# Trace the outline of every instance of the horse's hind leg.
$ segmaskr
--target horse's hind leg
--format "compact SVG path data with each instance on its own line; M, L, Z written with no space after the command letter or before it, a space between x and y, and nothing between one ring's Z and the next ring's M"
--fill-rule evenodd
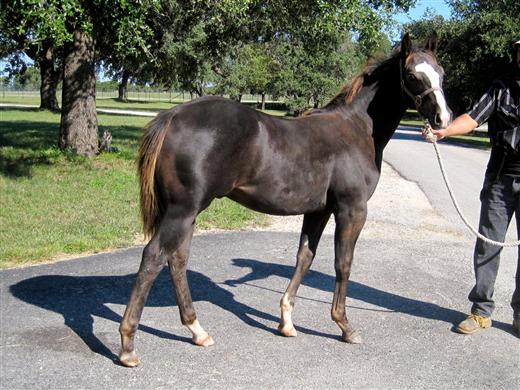
M335 243L335 265L336 279L331 314L332 319L336 322L342 331L342 339L347 342L355 344L362 342L362 337L349 323L346 316L346 297L352 262L355 245L366 220L366 204L358 206L346 206L338 211L335 216L336 220Z
M182 244L174 254L169 259L170 274L174 285L182 324L186 326L191 331L193 336L192 340L197 345L206 347L214 344L212 337L201 327L197 319L191 296L186 273L187 269L187 265L193 232L193 227Z
M323 231L330 217L330 213L326 212L318 212L320 213L306 214L304 217L297 258L296 269L287 289L280 302L281 316L280 324L278 328L282 335L289 337L295 337L297 334L292 321L292 311L294 307L296 293L304 276L310 267L314 258L319 241Z
M135 352L134 343L134 339L146 300L152 285L158 275L166 263L177 249L186 239L191 233L196 213L187 213L180 210L168 210L163 219L157 231L152 239L144 249L141 263L131 295L120 326L122 349L119 357L121 364L131 367L138 365L140 362Z

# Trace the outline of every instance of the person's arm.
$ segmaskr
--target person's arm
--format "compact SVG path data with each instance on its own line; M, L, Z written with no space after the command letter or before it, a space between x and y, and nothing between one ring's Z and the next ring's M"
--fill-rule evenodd
M467 134L483 123L487 121L493 113L498 103L497 96L502 88L505 88L503 82L498 80L495 80L485 94L481 96L480 100L476 102L468 112L456 118L447 128L438 130L431 130L436 137L438 141L447 137L451 136Z
M479 125L470 115L466 113L461 115L454 120L447 128L443 129L436 130L432 130L433 134L436 136L438 141L450 136L461 135L466 134L474 130Z

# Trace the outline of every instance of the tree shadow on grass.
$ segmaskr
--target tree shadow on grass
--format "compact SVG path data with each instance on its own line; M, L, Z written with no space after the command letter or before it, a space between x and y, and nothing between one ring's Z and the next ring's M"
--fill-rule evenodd
M59 122L17 120L13 121L3 121L0 130L0 174L7 177L16 178L32 178L34 166L52 165L64 159L80 162L83 160L77 157L70 152L60 150L57 146L59 131ZM112 134L114 146L118 149L118 145L121 144L137 150L137 145L142 133L142 126L133 126L125 125L121 126L99 125L99 131L100 135L106 130ZM120 153L120 158L127 159L135 159L135 153Z

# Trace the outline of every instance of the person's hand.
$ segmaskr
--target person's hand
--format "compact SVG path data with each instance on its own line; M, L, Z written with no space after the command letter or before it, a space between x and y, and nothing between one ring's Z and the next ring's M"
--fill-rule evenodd
M447 137L447 130L445 129L440 129L436 130L432 129L430 125L426 123L422 132L423 137L429 142L432 143L443 139Z
M446 127L445 129L441 129L435 130L432 129L432 131L435 136L437 141L439 141L447 137L448 136L448 132Z

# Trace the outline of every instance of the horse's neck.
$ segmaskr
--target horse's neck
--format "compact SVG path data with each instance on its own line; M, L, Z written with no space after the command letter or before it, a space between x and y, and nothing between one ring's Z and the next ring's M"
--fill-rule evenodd
M403 103L403 98L397 71L394 67L390 67L381 78L378 82L367 88L371 89L368 94L368 99L366 99L366 111L372 120L372 134L376 156L376 164L381 170L382 158L384 149L396 130L403 115L406 109Z

